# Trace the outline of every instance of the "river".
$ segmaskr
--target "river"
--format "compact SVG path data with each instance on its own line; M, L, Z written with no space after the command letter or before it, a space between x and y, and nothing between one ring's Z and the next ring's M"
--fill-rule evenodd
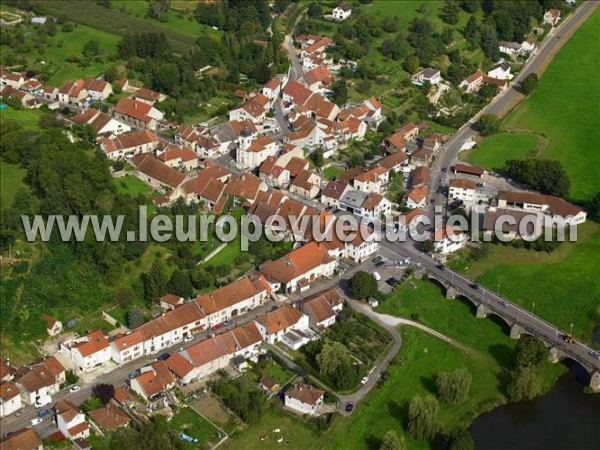
M479 417L473 423L470 430L474 440L476 450L538 450L600 450L600 394L586 394L582 392L582 386L573 373L569 372L559 379L552 390L546 394L531 401L526 401L505 405Z

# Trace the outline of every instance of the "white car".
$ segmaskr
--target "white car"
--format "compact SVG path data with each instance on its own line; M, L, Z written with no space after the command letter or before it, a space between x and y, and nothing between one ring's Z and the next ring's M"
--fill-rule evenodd
M51 403L51 399L49 396L48 398L44 398L46 399L36 401L34 405L37 408L41 408Z
M193 341L194 337L193 339L193 336L187 336L184 338L184 342L189 342Z
M75 385L73 386L69 389L70 394L71 393L74 393L80 390L81 389L80 386Z
M31 425L35 426L43 422L43 420L44 419L37 417L30 421Z
M377 281L380 281L381 279L381 275L377 272L373 272L372 274L373 278Z
M363 377L361 381L362 386L363 385L367 383L368 381L368 377Z

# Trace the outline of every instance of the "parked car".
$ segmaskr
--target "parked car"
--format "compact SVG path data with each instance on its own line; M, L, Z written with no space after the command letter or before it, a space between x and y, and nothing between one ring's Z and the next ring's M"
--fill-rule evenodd
M76 385L72 386L69 390L70 393L74 393L80 390L82 388L79 386Z
M40 408L51 403L51 397L47 396L42 399L37 400L34 405L36 408Z
M50 414L51 411L48 409L43 409L39 411L38 412L38 417L43 417L49 414Z
M380 261L375 264L377 268L378 267L379 267L385 264L385 262L384 261Z
M349 413L352 412L353 408L354 408L354 404L350 402L347 402L345 407L345 411Z
M382 257L380 256L376 256L376 257L372 259L372 262L376 264L382 261Z
M34 426L39 424L43 422L43 419L38 417L35 418L30 420L31 425Z
M366 376L361 379L361 384L363 385L367 383L368 381L368 376L367 378Z
M600 352L594 351L593 350L588 353L594 358L598 360L600 360Z
M189 335L184 338L184 342L189 342L193 341L194 337L193 339L193 336Z
M170 357L168 356L172 355L169 353L165 353L161 355L156 359L159 361L164 361Z
M15 417L21 417L25 412L21 410L17 412L16 411Z
M380 281L381 279L381 275L377 272L373 272L372 274L373 278L377 281Z
M444 270L445 268L446 267L442 264L439 264L435 266L440 270Z
M392 287L392 288L396 286L398 284L398 280L396 278L392 277L391 277L386 280L386 283Z
M448 168L446 167L444 167L440 170L445 173L446 171L447 173Z

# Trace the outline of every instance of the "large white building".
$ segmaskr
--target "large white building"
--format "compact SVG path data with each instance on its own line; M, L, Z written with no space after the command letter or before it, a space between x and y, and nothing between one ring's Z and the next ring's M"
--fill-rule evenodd
M21 409L23 405L22 400L19 389L14 383L7 381L0 383L0 418L5 417Z
M101 330L96 330L83 337L66 341L60 344L61 350L73 361L75 371L80 372L89 372L102 366L106 363L111 360L112 354L109 342L104 334Z
M285 339L285 335L290 332L297 331L302 333L308 331L310 324L310 320L308 316L297 309L288 304L284 304L277 309L256 318L254 322L263 340L272 345L277 343Z
M285 406L299 413L314 416L318 414L324 400L324 391L317 389L311 386L299 384L289 389L285 392L284 401Z

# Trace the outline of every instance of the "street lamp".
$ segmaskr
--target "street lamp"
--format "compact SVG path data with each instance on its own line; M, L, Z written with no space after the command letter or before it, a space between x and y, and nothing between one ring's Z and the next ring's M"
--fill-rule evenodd
M558 331L555 331L555 335L554 346L556 346L557 341L559 333Z
M535 302L532 302L532 315L534 312L535 306Z
M497 294L500 298L500 288L501 284L499 282L498 284Z
M572 337L573 333L573 329L574 325L572 322L570 325L570 334Z

